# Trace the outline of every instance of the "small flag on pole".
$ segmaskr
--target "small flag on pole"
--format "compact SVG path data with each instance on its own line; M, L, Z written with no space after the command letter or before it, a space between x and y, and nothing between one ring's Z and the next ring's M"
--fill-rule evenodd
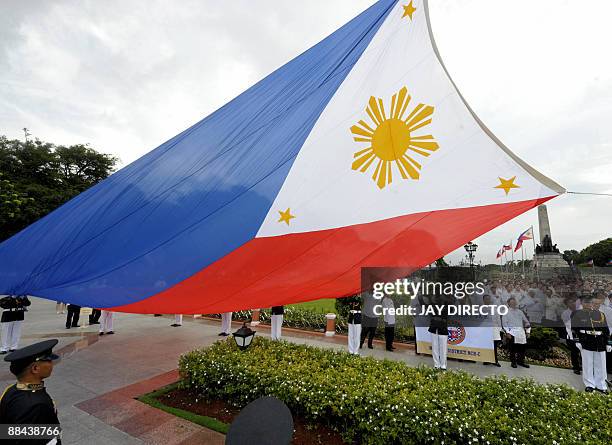
M514 250L515 252L519 250L522 247L523 241L533 239L533 228L531 227L525 231L518 237L516 246Z
M503 249L500 249L497 254L497 259L501 258L503 253Z
M504 245L503 248L504 253L505 251L509 251L513 249L512 248L511 244L507 245Z

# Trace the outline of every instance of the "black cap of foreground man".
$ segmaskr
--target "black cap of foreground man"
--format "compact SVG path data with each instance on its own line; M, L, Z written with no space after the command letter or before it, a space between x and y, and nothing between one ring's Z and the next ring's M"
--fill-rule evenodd
M4 357L4 360L11 363L10 369L13 374L17 376L31 364L40 361L51 361L59 359L59 356L53 353L52 350L58 343L58 339L52 339L30 345L10 353Z

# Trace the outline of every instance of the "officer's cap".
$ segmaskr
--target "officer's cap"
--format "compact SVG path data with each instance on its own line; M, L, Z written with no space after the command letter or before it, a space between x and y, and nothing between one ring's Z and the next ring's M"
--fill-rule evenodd
M52 339L30 345L17 350L5 356L4 360L11 363L10 369L13 374L18 375L28 366L33 363L39 361L47 361L56 360L60 357L52 352L52 350L58 343L58 339Z

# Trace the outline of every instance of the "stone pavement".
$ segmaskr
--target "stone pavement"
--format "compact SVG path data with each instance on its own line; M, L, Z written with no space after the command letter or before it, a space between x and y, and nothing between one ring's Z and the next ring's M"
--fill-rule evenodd
M189 350L207 346L218 340L220 322L184 317L184 326L177 328L169 327L174 318L126 314L115 314L115 335L98 337L96 327L64 329L65 315L56 315L54 302L34 298L23 327L22 346L49 338L58 338L60 342L57 349L62 356L46 386L56 403L64 432L63 444L128 444L159 443L156 438L163 439L164 444L179 443L185 439L170 441L162 430L154 430L161 425L155 422L146 424L143 430L126 429L124 419L129 424L129 410L122 421L89 414L94 411L89 401L106 397L107 401L118 394L132 394L136 384L176 370L179 356ZM543 383L564 383L582 390L582 379L568 370L536 366L526 369L512 369L507 362L500 368L474 363L449 361L449 369L462 369L479 376L502 374L512 377L528 377ZM409 348L400 348L393 353L386 352L380 342L374 350L363 349L365 355L403 361L412 366L424 365L431 366L431 357L418 356ZM295 333L285 328L283 338L298 343L346 350L345 340L341 338L330 339L318 334ZM0 385L2 389L14 381L8 369L8 363L1 361L0 366ZM269 327L259 326L257 335L268 336ZM132 407L136 407L140 402L133 401ZM167 417L159 415L166 423ZM112 403L107 406L112 410Z

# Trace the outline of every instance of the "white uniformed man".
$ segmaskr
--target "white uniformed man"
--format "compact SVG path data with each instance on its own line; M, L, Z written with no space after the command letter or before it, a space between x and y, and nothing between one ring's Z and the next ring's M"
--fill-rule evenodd
M281 338L282 327L284 315L284 306L275 306L271 308L271 340L280 340Z
M182 326L183 319L183 315L181 314L175 314L175 320L173 324L170 326L174 327L178 327Z
M113 312L105 310L101 310L101 316L99 322L100 322L99 333L100 336L107 334L108 335L114 334L113 327Z
M231 324L233 312L226 312L221 314L221 333L217 334L220 336L224 336L226 337L230 335L231 331Z
M361 325L361 311L359 308L359 302L352 302L351 307L348 318L348 350L350 354L359 355L360 347Z
M501 323L500 316L497 310L495 310L494 315L493 313L487 322L486 321L484 329L492 329L493 333L494 359L495 359L494 366L501 367L501 365L498 360L498 348L501 341ZM491 305L498 306L493 300L492 296L486 293L483 297L483 305ZM486 325L487 323L491 323L491 327L489 328ZM483 365L490 365L486 362L483 362Z
M517 308L517 300L512 296L507 302L509 309L507 314L500 317L503 331L511 337L510 351L511 359L511 366L516 369L518 365L527 368L530 366L525 363L525 354L528 334L531 330L531 326L523 311Z
M576 345L581 352L582 358L582 375L585 388L587 392L597 391L607 393L606 374L606 351L610 351L612 348L607 344L610 333L605 315L601 311L594 309L600 305L599 301L593 302L594 298L589 295L582 297L583 309L576 311L573 315L571 321L571 326L575 336L580 341Z
M2 314L0 319L1 333L1 342L0 354L6 354L7 352L17 350L21 335L21 327L24 319L24 315L27 306L31 304L27 296L16 297L10 296L4 296L0 301L0 306L2 309Z

